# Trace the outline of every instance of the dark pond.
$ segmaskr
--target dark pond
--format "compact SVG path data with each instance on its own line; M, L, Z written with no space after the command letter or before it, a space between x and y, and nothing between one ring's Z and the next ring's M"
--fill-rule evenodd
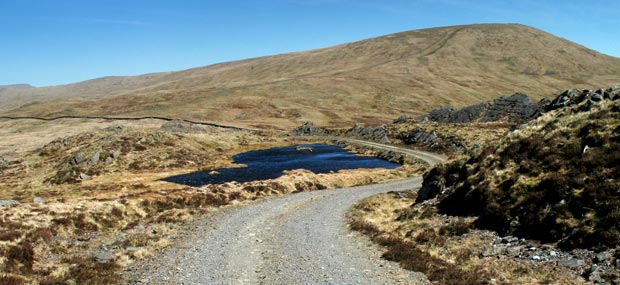
M384 168L393 169L401 166L378 158L358 156L349 152L338 146L319 144L304 145L274 148L247 152L233 156L234 163L245 164L248 168L230 168L218 169L219 174L211 174L207 171L201 171L165 178L164 181L193 186L201 186L209 184L219 184L232 181L245 182L278 178L283 175L283 170L306 169L316 173L327 173L344 169L371 168Z

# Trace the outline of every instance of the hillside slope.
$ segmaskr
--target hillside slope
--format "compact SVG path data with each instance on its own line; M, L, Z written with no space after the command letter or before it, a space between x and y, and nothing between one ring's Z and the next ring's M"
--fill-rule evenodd
M439 192L439 207L442 212L454 215L477 216L476 226L494 230L502 234L535 239L548 243L558 243L561 248L570 249L578 247L600 250L618 247L620 239L619 221L620 197L618 192L620 173L620 89L616 88L600 94L577 90L568 90L547 106L552 109L562 102L560 107L529 123L527 127L511 132L495 146L482 149L478 153L464 159L456 160L432 170L425 175L421 193Z
M461 107L520 91L537 99L570 87L590 88L597 86L620 84L620 59L604 55L579 45L527 26L503 24L455 26L411 31L315 50L224 63L177 72L151 74L132 77L109 77L60 86L0 92L0 110L1 114L46 116L75 114L106 115L164 115L189 119L225 122L241 126L276 128L290 128L308 119L322 125L343 126L354 122L373 123L382 122L404 113L417 115L445 105Z

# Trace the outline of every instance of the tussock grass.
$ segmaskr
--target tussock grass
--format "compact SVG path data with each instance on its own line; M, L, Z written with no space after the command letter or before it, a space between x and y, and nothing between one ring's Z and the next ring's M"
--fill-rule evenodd
M511 133L499 142L498 147L490 147L467 159L451 162L430 172L427 176L429 180L456 174L458 178L444 186L455 189L440 203L440 208L445 214L478 216L477 226L493 230L503 234L512 234L551 243L558 242L563 249L584 248L603 250L616 247L620 238L620 228L618 228L620 200L616 192L619 187L620 169L620 113L613 111L620 103L605 101L586 112L579 111L579 106L552 112L531 123L529 128Z
M108 284L121 283L119 272L136 261L154 255L157 251L170 245L189 222L219 208L247 203L266 197L296 192L344 187L391 180L406 177L420 171L419 165L409 165L393 170L382 169L348 170L330 174L316 174L303 170L294 170L277 179L244 183L233 182L196 188L159 181L163 177L201 169L231 166L230 156L253 149L295 144L282 137L272 136L267 137L242 132L213 130L202 133L167 133L157 129L131 128L109 131L88 131L47 143L33 150L19 153L9 158L12 162L8 169L1 169L0 178L12 185L0 185L4 198L21 200L21 205L0 210L0 270L3 282L54 284L74 283L83 284ZM75 170L83 171L96 170L97 174L87 180L71 181L51 181L48 177L57 175L56 169L66 167L65 163L82 151L89 158L96 150L101 150L102 156L117 149L122 154L109 164L95 163ZM112 260L101 264L93 258L101 251L113 254ZM34 196L44 197L46 203L38 204L31 202Z
M383 258L397 262L404 268L423 273L435 284L581 284L584 280L579 276L575 276L567 270L562 270L545 266L534 266L530 263L524 263L506 259L500 260L494 257L481 257L482 248L487 244L490 233L473 229L473 218L444 217L437 214L435 206L428 203L412 206L416 196L405 198L399 195L389 193L376 195L365 199L356 204L348 214L350 228L370 236L372 240L386 248Z

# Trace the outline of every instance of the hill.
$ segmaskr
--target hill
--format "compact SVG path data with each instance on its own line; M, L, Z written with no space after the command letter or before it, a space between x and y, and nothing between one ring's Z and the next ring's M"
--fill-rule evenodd
M34 87L28 84L13 84L11 85L0 85L0 92L15 90L19 90L28 89L34 88Z
M618 247L620 239L619 217L620 197L617 190L620 172L620 89L611 88L601 94L578 90L568 90L547 105L548 113L505 136L497 145L487 147L468 157L456 160L430 171L425 176L420 198L431 192L440 193L439 207L442 212L454 215L477 216L476 226L494 230L504 235L511 235L539 240L546 243L557 243L563 249L584 248L602 250Z
M5 115L33 115L42 116L75 115L162 115L180 118L221 122L242 126L289 129L303 121L314 121L320 125L343 126L357 122L373 124L386 121L403 113L418 115L446 105L462 107L516 92L524 92L537 100L570 87L589 88L599 86L620 84L620 59L605 55L531 27L509 24L484 24L446 27L409 31L321 49L224 63L182 71L127 77L107 77L73 84L32 89L10 90L0 93L0 114Z

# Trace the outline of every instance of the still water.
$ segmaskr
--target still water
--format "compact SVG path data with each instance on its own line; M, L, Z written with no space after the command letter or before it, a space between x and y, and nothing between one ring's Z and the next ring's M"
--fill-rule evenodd
M322 144L308 144L304 145L272 148L247 152L233 156L234 163L245 164L247 168L229 168L217 169L217 173L211 174L207 171L200 171L166 178L161 180L165 181L197 187L209 184L219 184L232 181L243 182L272 179L282 176L284 170L305 169L317 173L327 173L344 169L371 168L384 168L393 169L401 166L378 158L360 156L350 153L338 146Z

